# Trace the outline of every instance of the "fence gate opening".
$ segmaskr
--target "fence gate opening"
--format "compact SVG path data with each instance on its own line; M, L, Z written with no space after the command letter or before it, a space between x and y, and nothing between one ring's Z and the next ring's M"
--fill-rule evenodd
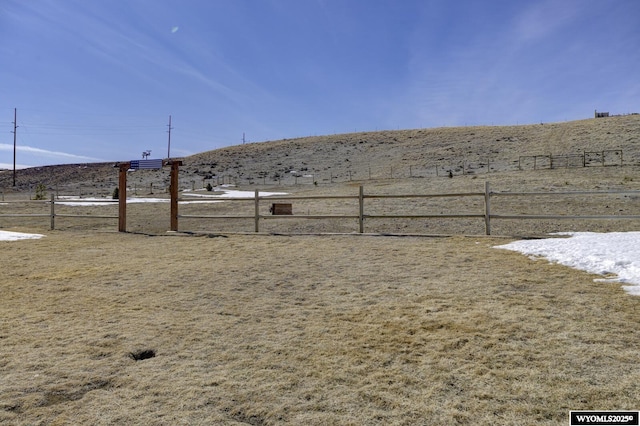
M135 160L119 164L119 187L118 191L119 205L119 216L118 232L126 232L126 212L127 190L127 174L128 170L152 169L160 169L164 166L171 165L170 176L170 206L171 211L170 228L173 231L177 231L178 227L178 176L179 168L183 161L155 159L150 160L147 159L143 160Z

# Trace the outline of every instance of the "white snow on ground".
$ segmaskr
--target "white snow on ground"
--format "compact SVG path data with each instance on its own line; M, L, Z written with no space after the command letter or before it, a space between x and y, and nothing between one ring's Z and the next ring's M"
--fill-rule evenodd
M71 196L60 196L58 201L54 203L58 205L77 206L106 206L115 204L119 200L115 200L110 197L108 198L93 198L91 197L83 198ZM131 197L127 197L127 204L136 203L167 203L171 200L165 198Z
M38 234L33 234L17 232L5 231L0 231L0 241L14 241L28 239L38 239L44 237L44 235Z
M526 240L518 241L495 247L520 252L527 255L544 257L550 261L592 273L607 276L614 275L616 278L604 278L595 281L615 281L627 284L622 287L630 294L640 296L640 232L624 232L602 233L579 232L575 233L560 233L570 238L554 238L535 240Z
M186 191L182 194L188 196L224 199L225 198L251 198L255 196L255 191L249 191L235 190L215 188L214 191L217 192L224 192L221 194L209 193L205 194L197 193L189 191ZM260 191L258 196L269 196L288 195L288 193L280 192L268 192Z
M225 199L236 198L251 198L255 196L255 191L250 191L232 190L228 189L216 188L214 193L206 193L206 194L189 191L183 192L183 196L206 199L207 200L189 201L180 201L180 204L211 203L221 202ZM60 196L56 204L74 206L90 206L109 205L117 201L110 198L82 198L71 196ZM166 203L170 201L168 198L135 197L127 197L127 203ZM263 197L267 196L288 195L288 193L274 192L267 192L261 191L258 195ZM104 201L111 201L111 203Z

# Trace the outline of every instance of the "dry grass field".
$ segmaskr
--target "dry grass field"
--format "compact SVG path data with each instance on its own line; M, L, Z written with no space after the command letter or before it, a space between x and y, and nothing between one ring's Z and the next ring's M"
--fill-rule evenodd
M105 232L53 231L43 239L2 243L0 322L0 423L23 425L44 424L255 424L566 424L569 409L636 409L640 390L639 299L627 295L616 283L594 283L588 274L495 248L504 239L459 237L443 238L352 236L151 236ZM135 361L130 354L152 349L156 357Z
M358 235L356 220L265 220L260 234L252 234L252 220L180 220L180 233L169 233L169 205L132 203L128 209L128 233L118 233L116 220L56 218L56 231L49 231L49 218L0 218L0 229L46 234L43 239L0 243L0 423L20 425L113 424L334 425L567 424L569 409L639 409L640 391L640 298L627 295L618 283L594 282L592 275L494 247L517 238L559 231L605 231L638 230L638 221L495 221L493 238L484 236L483 220L366 220L365 231L412 236ZM639 115L545 125L436 129L330 136L238 146L185 158L180 174L181 189L195 187L233 173L240 189L287 192L293 195L356 195L360 184L371 194L411 194L482 191L486 181L497 192L533 191L640 190ZM9 172L0 173L4 200L28 200L31 187L43 182L49 191L67 195L108 195L117 184L117 168L104 164L49 167L19 171L17 187L11 188ZM532 213L639 214L638 196L497 199L493 206L497 213ZM624 166L517 170L518 155L561 154L610 149L624 150ZM376 212L402 211L435 213L481 209L482 201L438 200L370 204ZM477 164L490 153L492 171L442 176L400 176L410 165ZM131 172L132 192L162 198L169 171ZM295 214L353 214L353 201L294 201ZM252 213L252 203L181 204L181 214ZM256 179L263 172L281 174L307 167L319 184ZM116 214L115 206L58 207L56 213ZM46 204L0 204L0 212L48 213ZM392 180L385 175L392 166L398 174Z

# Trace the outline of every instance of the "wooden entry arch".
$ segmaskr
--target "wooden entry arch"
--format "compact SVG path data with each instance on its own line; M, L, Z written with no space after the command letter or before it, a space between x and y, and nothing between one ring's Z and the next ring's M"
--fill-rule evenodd
M157 169L167 165L171 166L170 175L170 208L171 212L170 227L171 231L178 231L178 176L179 168L183 163L178 160L137 160L119 164L119 215L118 232L126 232L126 215L127 185L127 171L131 169L135 170L144 169Z

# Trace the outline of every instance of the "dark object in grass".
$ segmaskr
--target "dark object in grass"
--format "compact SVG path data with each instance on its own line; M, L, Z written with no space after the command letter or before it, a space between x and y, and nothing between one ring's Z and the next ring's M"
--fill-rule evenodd
M144 360L152 358L156 356L156 354L155 350L149 349L145 349L147 350L142 350L134 352L129 352L129 356L136 361Z

